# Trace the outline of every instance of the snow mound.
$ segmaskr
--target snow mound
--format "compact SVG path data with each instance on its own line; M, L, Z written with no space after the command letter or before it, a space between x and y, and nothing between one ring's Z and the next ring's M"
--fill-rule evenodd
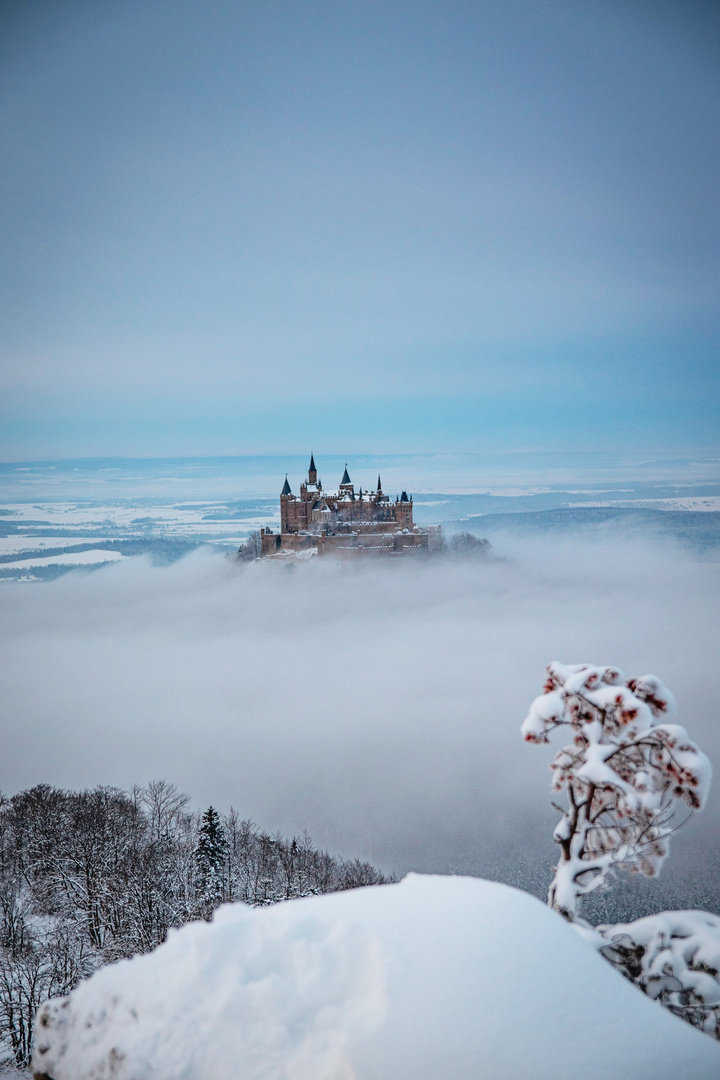
M58 1080L309 1080L586 1080L716 1080L720 1073L720 1046L655 1004L619 975L560 917L531 896L505 886L476 879L411 875L399 883L292 901L261 910L233 904L219 909L212 924L196 923L175 932L154 953L103 968L66 999L45 1004L39 1015L33 1074Z

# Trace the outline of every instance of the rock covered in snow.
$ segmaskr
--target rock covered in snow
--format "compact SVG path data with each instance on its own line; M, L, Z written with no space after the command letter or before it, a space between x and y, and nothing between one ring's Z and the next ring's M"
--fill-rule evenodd
M403 882L293 901L260 910L235 904L219 909L212 924L195 923L175 932L153 953L103 968L65 999L45 1004L39 1016L33 1073L58 1080L461 1080L716 1080L720 1073L720 1046L653 1003L609 966L562 918L534 898L506 886L476 879L409 875Z

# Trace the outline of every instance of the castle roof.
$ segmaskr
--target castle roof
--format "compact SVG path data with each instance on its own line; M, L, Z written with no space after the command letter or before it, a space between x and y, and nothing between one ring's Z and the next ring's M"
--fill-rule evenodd
M348 472L347 465L346 463L345 468L341 482L341 486L346 485L352 484Z
M287 474L285 480L281 493L281 495L288 495L292 494L290 486L288 481Z
M316 467L314 461L314 456L311 452L311 456L309 468L309 472L316 472Z

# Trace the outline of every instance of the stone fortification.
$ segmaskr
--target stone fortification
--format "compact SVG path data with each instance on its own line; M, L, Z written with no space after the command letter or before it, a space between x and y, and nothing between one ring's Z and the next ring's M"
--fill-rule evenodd
M338 491L325 491L318 474L312 455L307 478L301 483L298 495L293 494L287 475L280 495L281 521L279 533L267 528L261 531L261 556L266 557L293 553L355 555L396 555L426 553L440 542L439 527L421 528L413 523L413 499L404 491L393 500L383 492L380 475L374 490L355 489L346 466Z

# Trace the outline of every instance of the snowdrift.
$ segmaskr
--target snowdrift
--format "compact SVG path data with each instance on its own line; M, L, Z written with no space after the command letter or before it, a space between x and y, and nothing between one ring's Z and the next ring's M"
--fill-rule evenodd
M613 1080L716 1080L720 1074L720 1046L649 1000L594 952L568 924L536 899L506 886L477 879L410 875L403 882L282 903L262 910L235 904L219 909L212 924L196 923L174 932L156 952L104 968L64 1000L46 1003L39 1015L33 1073L59 1080L386 1080Z

